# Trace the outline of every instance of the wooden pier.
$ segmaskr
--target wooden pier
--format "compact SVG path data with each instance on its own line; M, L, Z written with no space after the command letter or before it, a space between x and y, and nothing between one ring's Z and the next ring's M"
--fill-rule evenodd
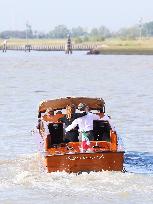
M39 46L35 45L9 45L8 43L7 48L7 50L22 51L29 51L27 52L34 51L64 51L65 53L65 44L48 45L49 46L45 45L37 45ZM75 51L88 51L92 49L94 49L98 46L94 44L72 44L72 50ZM2 50L3 52L4 49L2 45L0 48L0 50Z

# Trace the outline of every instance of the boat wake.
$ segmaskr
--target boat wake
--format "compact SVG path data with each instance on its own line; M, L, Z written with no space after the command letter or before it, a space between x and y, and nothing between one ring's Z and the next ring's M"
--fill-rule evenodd
M44 203L44 197L45 198L49 198L45 203L49 204L51 199L54 204L63 203L67 203L69 204L73 202L75 204L79 203L83 204L87 204L90 199L91 203L100 204L102 200L105 203L117 203L115 204L129 203L129 198L135 201L136 204L137 199L142 200L146 200L148 204L152 203L151 196L153 189L153 182L152 178L153 174L153 155L149 153L131 152L127 152L125 155L125 167L127 171L125 174L121 172L103 171L105 172L89 172L91 173L83 172L80 174L61 172L56 172L48 173L41 171L38 154L24 155L20 156L13 160L0 160L0 189L1 195L0 202L5 203L6 199L8 202L8 196L10 199L10 203L16 204L17 200L21 201L21 194L28 203L32 204L35 198L38 204ZM151 173L149 181L147 176L141 173ZM134 198L135 193L139 195L139 197Z
M102 179L104 175L109 178L109 177L113 175L115 176L116 174L121 177L127 177L124 175L126 174L128 178L130 174L153 174L153 154L152 154L148 152L126 152L125 155L125 159L124 163L125 169L126 170L124 174L120 172L107 172L109 171L101 172L89 172L91 173L84 172L76 174L75 173L69 174L65 172L58 172L46 173L42 167L42 164L40 163L39 156L37 153L29 155L23 155L15 159L9 160L0 160L0 188L7 188L6 189L11 186L17 185L36 186L42 186L42 181L44 185L44 183L50 181L48 185L59 180L62 182L63 178L73 180L76 176L80 177L85 177L85 179L89 178L90 176L95 177L102 177Z

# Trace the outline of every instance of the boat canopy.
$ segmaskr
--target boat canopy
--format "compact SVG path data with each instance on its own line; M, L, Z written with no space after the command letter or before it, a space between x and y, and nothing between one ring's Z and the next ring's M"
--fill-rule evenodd
M67 97L65 98L56 99L50 100L42 101L39 106L39 112L44 112L49 108L53 108L54 110L58 110L65 109L67 105L75 104L73 105L77 106L80 104L78 103L84 103L90 107L90 109L94 110L98 110L103 108L105 105L105 103L103 99L101 98L96 98L80 97Z

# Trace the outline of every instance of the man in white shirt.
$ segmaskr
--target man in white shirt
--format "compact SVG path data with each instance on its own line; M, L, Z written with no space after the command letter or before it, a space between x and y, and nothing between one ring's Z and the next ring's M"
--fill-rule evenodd
M87 136L90 141L93 140L94 140L93 129L93 120L99 120L100 118L99 116L90 112L89 111L89 107L85 104L81 104L83 103L79 104L78 108L80 111L84 111L88 114L84 116L76 119L73 121L71 125L70 125L65 129L66 131L67 132L73 129L78 125L79 129L79 132L82 133L86 133Z
M115 127L110 117L106 114L105 113L104 109L100 109L100 114L99 112L100 120L108 121L113 132L114 131L115 133L115 130L116 132Z

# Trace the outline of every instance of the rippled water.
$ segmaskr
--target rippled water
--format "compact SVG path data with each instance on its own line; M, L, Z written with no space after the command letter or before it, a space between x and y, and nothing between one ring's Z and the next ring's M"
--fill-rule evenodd
M34 52L28 53L11 51L6 53L0 53L0 108L1 112L0 117L0 180L0 203L5 204L27 204L35 202L39 204L60 203L78 203L82 204L91 203L95 204L106 203L126 204L145 203L149 204L153 203L153 111L152 107L153 101L153 56L89 56L82 52L77 52L71 55L67 55L59 52ZM55 98L64 96L92 96L101 97L105 100L107 113L111 115L119 133L123 138L126 151L124 165L127 171L126 173L117 172L83 173L79 175L63 173L58 172L49 174L42 172L39 166L39 161L37 153L37 147L34 139L29 132L35 125L36 121L38 104L41 100Z

